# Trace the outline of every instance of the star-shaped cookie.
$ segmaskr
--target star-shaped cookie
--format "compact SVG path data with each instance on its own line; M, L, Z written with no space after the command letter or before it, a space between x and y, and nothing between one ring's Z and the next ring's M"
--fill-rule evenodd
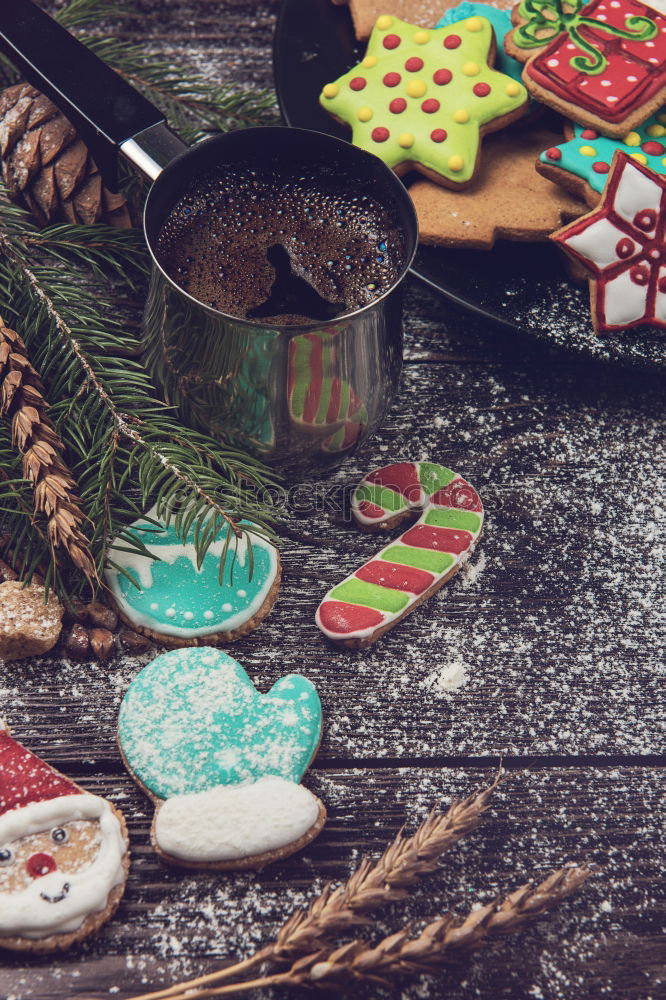
M615 155L608 181L599 207L551 236L573 260L582 264L588 272L593 326L598 333L642 325L666 326L666 178L658 175L625 153L618 151Z
M547 239L550 233L564 222L577 217L586 211L584 203L539 175L534 168L535 160L544 143L551 144L559 137L554 133L544 129L512 135L506 133L489 137L482 166L474 183L462 192L449 191L426 180L418 180L408 189L418 213L421 240L426 244L474 249L490 249L498 238L533 242Z
M493 29L486 17L474 16L450 26L427 30L389 15L381 15L375 24L366 55L359 65L323 88L319 101L329 113L352 128L352 142L375 154L399 174L414 168L442 185L458 189L470 183L478 167L481 136L503 127L527 112L527 93L522 84L488 66L494 58L495 44Z

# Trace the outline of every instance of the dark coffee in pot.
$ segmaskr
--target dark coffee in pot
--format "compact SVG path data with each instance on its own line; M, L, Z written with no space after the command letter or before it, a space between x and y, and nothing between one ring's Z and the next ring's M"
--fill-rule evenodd
M315 172L270 164L259 167L250 163L219 167L198 179L175 205L160 232L156 248L158 260L171 279L197 300L226 314L267 324L295 324L329 320L362 307L379 297L395 283L405 260L404 242L396 218L367 191L351 188L339 171L318 168Z

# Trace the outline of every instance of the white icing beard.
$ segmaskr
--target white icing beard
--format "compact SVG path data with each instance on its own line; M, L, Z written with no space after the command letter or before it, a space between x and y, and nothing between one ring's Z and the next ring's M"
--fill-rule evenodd
M176 796L164 802L158 809L155 820L155 838L158 846L165 853L177 859L199 862L231 861L281 849L298 840L315 824L319 815L319 802L307 788L277 776L266 776L253 783L231 786L219 786L204 792Z
M26 888L12 893L0 893L0 937L17 937L39 939L77 930L88 916L105 909L110 891L124 881L123 859L127 849L120 825L108 802L100 797L84 793L30 804L0 816L0 845L9 844L18 839L76 820L99 820L101 843L97 855L88 867L73 874L57 870L36 879Z

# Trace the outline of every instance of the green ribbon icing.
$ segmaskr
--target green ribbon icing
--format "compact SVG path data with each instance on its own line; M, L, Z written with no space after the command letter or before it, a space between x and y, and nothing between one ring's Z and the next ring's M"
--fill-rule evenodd
M205 791L220 785L234 785L273 774L298 784L313 757L321 737L322 720L320 700L313 684L300 674L290 674L279 679L266 695L258 693L242 666L224 652L207 646L173 650L157 656L132 682L121 704L118 728L120 748L133 774L149 792L163 799L182 794Z
M522 0L518 8L518 14L526 23L520 25L513 31L512 40L516 46L523 49L543 48L563 33L568 35L570 39L584 54L571 57L570 64L573 68L588 75L595 75L604 71L608 63L605 55L590 39L581 34L580 28L584 26L603 32L613 37L634 41L647 41L654 38L658 31L656 22L644 16L632 16L626 19L627 31L595 18L587 17L581 12L585 7L587 0Z

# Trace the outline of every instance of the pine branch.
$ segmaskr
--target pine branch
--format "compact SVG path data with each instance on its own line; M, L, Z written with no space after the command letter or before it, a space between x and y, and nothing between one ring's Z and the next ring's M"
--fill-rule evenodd
M37 516L43 514L46 519L46 531L53 563L58 561L57 549L64 549L74 564L84 575L94 589L98 579L88 540L81 529L85 519L79 500L75 494L76 483L61 457L64 447L50 419L39 375L30 362L25 345L17 333L6 326L0 317L0 416L10 417L12 429L12 442L23 456L23 477L31 483L34 491L34 509Z
M58 226L38 231L24 211L0 201L0 290L7 313L19 318L34 366L45 375L53 422L64 444L68 464L79 483L82 508L94 527L90 542L99 575L103 571L109 540L157 501L159 517L171 511L188 510L188 525L197 527L197 556L202 559L214 536L206 527L228 525L231 537L242 534L236 523L243 516L255 522L262 533L269 534L270 508L254 500L252 489L273 485L276 479L255 460L207 436L182 426L173 411L156 398L148 375L139 360L140 343L118 317L117 296L112 302L97 280L92 286L82 283L80 269L85 266L98 279L106 271L127 285L139 280L147 258L138 234L99 226L81 227ZM48 549L35 538L31 540L29 566L44 563L57 573ZM17 538L25 543L25 516L18 505L8 528L13 551ZM6 483L0 494L9 499ZM185 523L181 513L177 528ZM68 582L59 577L62 589Z

